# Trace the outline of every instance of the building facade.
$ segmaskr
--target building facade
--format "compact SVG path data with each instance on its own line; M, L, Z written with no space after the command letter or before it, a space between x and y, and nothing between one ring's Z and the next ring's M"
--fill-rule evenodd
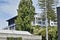
M37 15L34 15L35 20L32 22L33 27L34 25L37 26L35 25L42 26L40 27L46 26L46 21L45 19L42 19L42 14L38 13L35 14ZM53 26L57 26L57 22L53 21L50 20L50 24L49 22L47 25ZM48 20L47 19L47 21L48 21Z
M34 21L31 22L32 26L37 26L35 25L42 26L40 27L46 26L46 22L45 18L43 21L42 18L42 17L40 13L35 13L34 17ZM15 30L16 25L15 24L15 19L18 17L16 16L12 18L7 20L8 24L8 27L7 27L3 29ZM47 24L48 25L53 26L57 26L57 22L51 21L50 19L50 23Z
M12 18L8 20L7 19L8 25L8 26L2 29L7 30L5 29L11 30L15 30L16 25L15 24L15 19L18 17L16 16Z

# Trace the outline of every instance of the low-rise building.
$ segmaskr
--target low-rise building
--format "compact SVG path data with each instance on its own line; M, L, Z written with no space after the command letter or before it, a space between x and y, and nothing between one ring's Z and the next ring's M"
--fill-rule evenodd
M42 36L36 36L36 35L33 35L30 33L26 31L16 31L16 30L0 30L0 40L7 40L7 38L11 38L12 36L13 40L17 40L17 38L20 38L21 36L22 40L42 40ZM12 39L11 40L12 40Z

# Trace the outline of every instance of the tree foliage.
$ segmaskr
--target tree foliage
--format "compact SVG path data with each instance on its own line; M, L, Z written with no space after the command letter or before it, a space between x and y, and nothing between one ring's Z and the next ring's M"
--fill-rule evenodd
M16 30L17 30L29 31L29 33L32 29L32 27L31 23L34 19L34 15L35 9L33 5L31 4L33 4L32 0L21 0L19 4L17 12L18 12L18 15L16 21L15 19L16 26Z
M53 20L53 22L56 18L55 7L55 6L57 2L56 0L45 0L47 1L43 0L39 0L39 3L40 9L43 9L42 13L43 13L45 17L46 14L44 13L47 13L47 16L48 20ZM45 6L45 4L46 4L46 5ZM47 9L46 10L46 8L47 8Z
M48 27L48 34L49 40L58 40L58 32L56 31L58 31L57 28L58 27ZM37 35L42 35L42 40L46 40L46 28L44 27L36 27L38 26L34 27L34 34Z
M7 37L7 40L22 40L22 37L15 37L17 38L11 37Z

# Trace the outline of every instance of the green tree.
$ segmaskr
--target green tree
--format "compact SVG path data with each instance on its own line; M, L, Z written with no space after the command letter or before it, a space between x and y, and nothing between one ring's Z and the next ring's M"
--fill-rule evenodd
M45 15L46 15L47 12L48 23L50 23L50 20L55 21L57 16L56 17L55 8L56 8L56 4L59 2L57 0L38 0L39 2L38 3L39 3L39 7L40 7L40 9L43 9L42 13L41 13L43 17L42 17L42 19L45 19L46 17ZM56 30L57 30L57 27L48 27L48 31L49 33L48 32L49 40L57 40L57 31ZM45 30L43 30L44 32L42 32L42 34L41 34L41 31L39 33L42 35L43 33L45 34L44 32L47 32ZM45 5L45 4L47 4ZM50 26L50 25L49 26ZM45 36L44 37L45 37ZM44 40L44 39L43 40Z
M49 40L58 40L57 37L58 39L58 34L57 30L58 32L57 27L49 27L49 31L48 32L49 36Z
M58 31L57 28L58 27L48 27L48 39L51 40L58 40L58 32L56 31ZM34 34L37 35L42 35L42 40L46 40L46 28L44 27L40 27L36 26L35 28L34 26Z
M44 18L47 16L45 16L46 14L44 13L47 13L48 22L50 23L50 20L54 21L55 19L56 21L56 17L55 8L57 7L55 7L57 3L57 0L45 0L47 1L43 0L37 0L40 2L38 2L40 9L44 9L43 10L41 14L43 14ZM45 4L46 4L46 5L45 6ZM47 8L47 9L46 10L46 8Z
M20 30L27 31L31 32L32 31L32 27L31 23L34 19L35 8L34 7L32 4L33 4L32 0L21 0L19 4L17 12L18 12L18 15L16 21L15 19L16 26L16 30Z

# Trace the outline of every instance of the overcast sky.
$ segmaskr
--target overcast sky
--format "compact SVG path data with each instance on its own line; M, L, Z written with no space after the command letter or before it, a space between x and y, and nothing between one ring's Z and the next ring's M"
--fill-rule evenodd
M18 3L19 5L20 0L0 0L0 29L6 27L8 23L5 21L17 15L17 11L16 11L18 7ZM35 4L33 4L36 9L35 12L39 13L40 11L37 4L37 0L33 0L33 3Z

